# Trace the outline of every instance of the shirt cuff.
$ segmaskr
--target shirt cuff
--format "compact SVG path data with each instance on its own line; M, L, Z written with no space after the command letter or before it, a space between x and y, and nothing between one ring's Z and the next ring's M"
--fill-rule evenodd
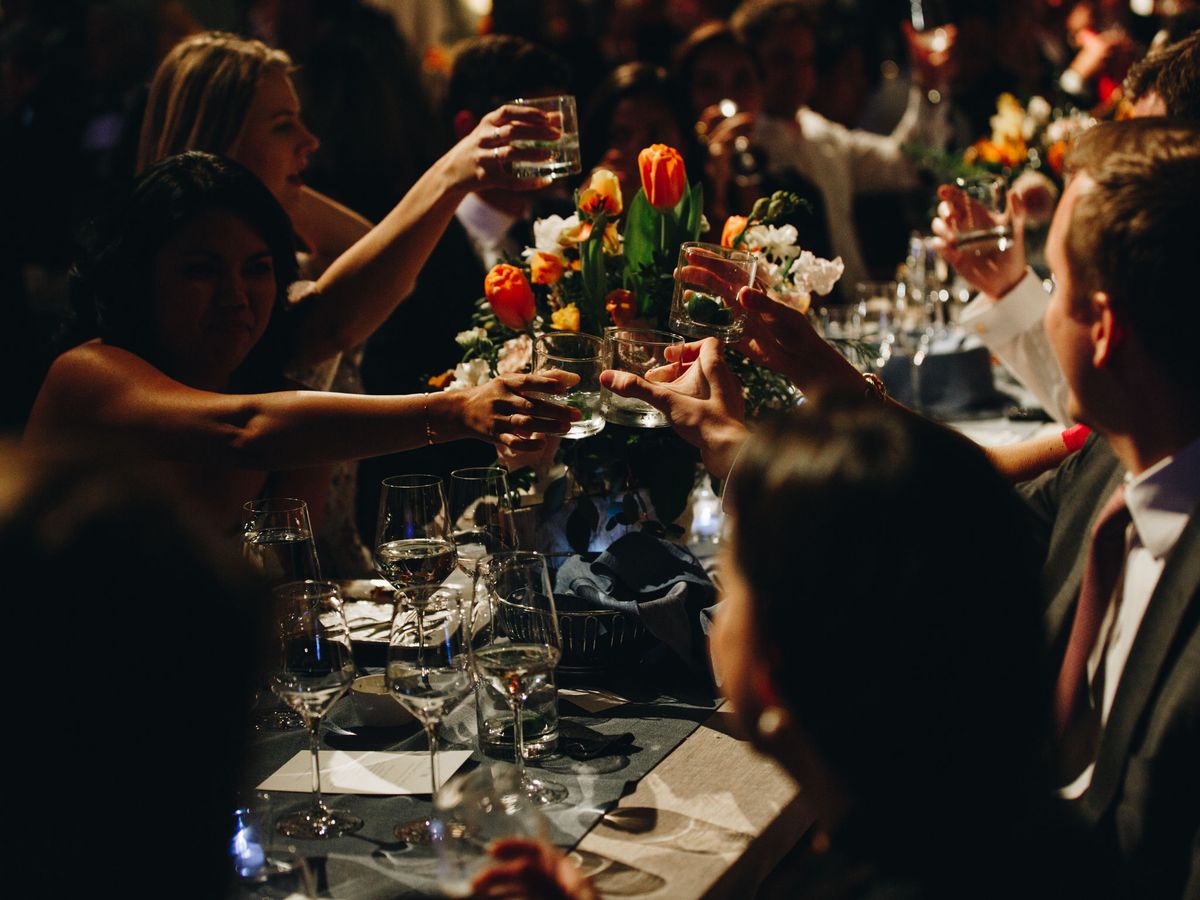
M1001 344L1006 343L1040 326L1049 299L1041 280L1032 270L1027 269L1025 276L1006 294L1001 302L982 293L964 309L960 317L960 324L979 335L985 344Z

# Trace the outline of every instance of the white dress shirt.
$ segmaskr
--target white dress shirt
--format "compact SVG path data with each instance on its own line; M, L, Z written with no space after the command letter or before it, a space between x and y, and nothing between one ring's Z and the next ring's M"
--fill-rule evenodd
M856 193L879 190L898 190L916 185L916 168L902 150L906 143L942 148L949 135L948 104L929 104L925 91L913 86L903 118L889 136L844 127L803 106L792 121L762 116L757 119L752 142L764 149L771 173L791 169L813 182L823 197L828 234L834 253L842 257L845 268L843 281L850 286L869 278L853 221L853 200Z
M1125 497L1131 520L1126 536L1127 555L1117 602L1109 605L1087 667L1089 694L1094 704L1099 701L1101 729L1107 722L1121 677L1139 628L1170 553L1182 534L1200 502L1200 442L1200 438L1172 457L1165 458L1136 477L1126 475ZM1059 792L1069 800L1081 796L1089 787L1094 767L1092 763L1073 782ZM1096 696L1096 682L1103 666L1100 696Z
M455 212L455 216L463 227L479 259L488 271L503 259L506 254L517 255L521 249L507 238L507 233L520 218L490 205L475 194L470 192L460 203Z
M1049 298L1042 281L1031 269L1027 269L1024 278L999 300L982 293L963 309L959 319L960 326L976 333L985 345L1039 401L1047 413L1066 426L1074 423L1067 412L1067 385L1044 330L1043 321Z

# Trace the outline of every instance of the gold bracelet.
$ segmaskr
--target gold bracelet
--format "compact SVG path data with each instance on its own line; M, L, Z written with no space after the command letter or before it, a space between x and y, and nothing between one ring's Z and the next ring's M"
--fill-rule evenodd
M423 407L425 432L427 441L427 445L432 446L435 442L435 436L431 425L429 413L429 399L430 395L427 391L424 395L424 402Z
M872 373L863 373L862 376L866 385L864 396L869 397L873 397L884 403L890 398L886 387L879 375Z

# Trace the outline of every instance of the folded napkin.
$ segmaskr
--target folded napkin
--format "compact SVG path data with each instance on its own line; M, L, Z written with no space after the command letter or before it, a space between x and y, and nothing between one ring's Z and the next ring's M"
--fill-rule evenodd
M705 611L717 601L715 587L696 557L685 547L662 540L644 532L629 532L593 559L577 556L569 557L557 571L554 588L557 596L562 596L564 609L580 606L618 610L639 620L649 632L707 682L710 678L705 637L709 616Z

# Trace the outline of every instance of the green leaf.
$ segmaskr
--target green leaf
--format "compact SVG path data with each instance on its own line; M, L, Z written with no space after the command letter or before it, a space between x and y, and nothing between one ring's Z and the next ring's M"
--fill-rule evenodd
M596 318L603 309L607 283L605 271L605 259L603 251L603 232L599 231L581 246L581 257L582 267L581 276L587 308L584 312Z
M599 523L600 515L594 503L589 497L582 496L577 499L575 508L568 517L564 529L565 535L571 547L578 552L586 552L593 532Z
M659 239L661 215L651 207L646 197L644 189L640 189L628 207L624 237L624 255L631 270L645 269L652 266Z
M700 236L701 217L703 209L703 187L701 182L696 182L689 192L685 192L685 196L690 197L690 205L688 209L686 218L680 219L685 233L685 240L694 241L698 240Z

